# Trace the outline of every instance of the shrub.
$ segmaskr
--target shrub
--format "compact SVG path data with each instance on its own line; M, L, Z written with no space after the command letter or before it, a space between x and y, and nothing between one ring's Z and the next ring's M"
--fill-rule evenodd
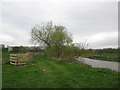
M79 55L79 48L71 46L61 46L57 47L51 46L53 47L46 47L45 51L45 55L52 58L65 59L73 59L74 57Z

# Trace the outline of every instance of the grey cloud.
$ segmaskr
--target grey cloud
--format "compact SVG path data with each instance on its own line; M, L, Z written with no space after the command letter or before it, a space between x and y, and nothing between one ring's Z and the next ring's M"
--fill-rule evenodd
M104 47L109 48L113 48L111 47L117 48L118 46L118 38L114 37L110 38L107 38L103 40L91 43L91 47L98 48L98 47L101 48L106 48Z
M117 14L117 2L92 2L82 3L78 1L75 1L75 2L71 0L72 2L65 1L59 2L53 1L55 2L49 2L51 1L45 2L28 2L30 3L22 2L10 2L2 3L2 22L3 24L2 31L0 31L3 35L9 35L12 37L14 37L14 39L24 45L30 45L32 44L28 42L30 37L30 33L31 29L34 25L39 24L42 22L50 21L51 20L56 24L60 24L66 26L68 32L72 33L75 41L79 42L87 37L91 37L96 34L110 32L117 32L118 28L117 27L117 19L118 21ZM103 47L108 45L115 46L115 43L110 43L111 42L108 37L101 42L93 42L93 47ZM117 39L114 38L113 39L112 38L113 42ZM14 44L12 41L10 45ZM10 43L5 42L8 44ZM6 25L6 27L3 26Z

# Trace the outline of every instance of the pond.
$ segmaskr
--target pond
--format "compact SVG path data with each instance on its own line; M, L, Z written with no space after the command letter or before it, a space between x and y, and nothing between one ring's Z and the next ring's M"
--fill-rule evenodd
M108 61L98 60L86 58L78 57L80 58L76 58L76 60L82 63L90 65L93 67L106 68L108 68L114 70L118 72L120 72L120 69L117 68L120 68L120 62L114 62Z

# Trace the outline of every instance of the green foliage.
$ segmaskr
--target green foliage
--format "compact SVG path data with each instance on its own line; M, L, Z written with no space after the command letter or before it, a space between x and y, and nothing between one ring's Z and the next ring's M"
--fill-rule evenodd
M55 48L56 47L46 47L45 51L45 55L52 58L55 57L53 58L57 58L57 54Z
M12 52L14 52L18 53L23 52L24 53L28 51L28 48L27 47L19 46L20 47L15 46L17 47L12 47Z
M51 42L51 46L58 46L56 47L63 45L67 44L67 45L71 43L72 42L71 35L69 35L65 28L66 27L60 26L54 26L55 30L50 36L50 39L52 43Z
M81 56L81 57L85 57L93 59L103 60L110 61L115 61L120 62L120 58L119 60L120 56L118 54L118 49L107 48L105 49L90 49L84 50L84 52Z
M39 47L31 47L27 50L30 52L42 52L44 50Z
M54 46L50 47L46 47L45 52L48 57L57 58L62 59L60 60L68 59L71 60L69 59L73 60L75 56L79 56L79 52L80 52L79 48L74 46L68 45L69 46L62 45L57 47Z
M105 48L103 49L95 49L95 52L98 53L118 53L118 49L110 48Z
M72 42L71 35L67 33L66 28L64 26L60 26L56 25L58 26L52 24L52 22L48 22L47 24L40 26L38 25L32 28L31 35L31 41L34 43L41 43L45 44L50 47L51 46L56 46L66 44L68 44Z
M45 25L39 26L39 25L33 28L31 34L31 36L32 42L39 43L43 43L47 45L45 49L45 52L47 56L52 57L56 57L54 58L58 57L56 58L71 57L69 56L73 57L73 55L76 55L72 53L74 52L73 49L74 51L73 47L70 46L70 45L72 42L71 34L69 34L64 26L57 25L53 25L52 22L49 22ZM69 51L69 55L67 55L68 53Z
M44 24L41 26L37 25L32 28L31 35L31 39L32 43L40 43L38 44L42 43L47 45L50 46L51 42L50 38L50 34L54 31L53 27L52 22L48 22L45 26Z
M4 64L5 63L9 63L10 58L8 57L10 57L10 53L4 53L6 52L2 53L2 63Z

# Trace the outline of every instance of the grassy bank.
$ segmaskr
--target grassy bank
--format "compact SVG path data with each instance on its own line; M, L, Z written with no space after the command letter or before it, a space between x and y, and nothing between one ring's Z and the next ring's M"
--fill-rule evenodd
M80 56L82 57L91 58L91 59L104 60L109 61L120 62L119 56L120 57L118 54L119 53L85 53Z
M43 55L36 55L38 56L34 56L32 60L28 62L26 66L13 66L9 64L3 64L3 71L2 69L3 77L3 88L117 88L118 86L118 73L114 71L107 69L93 68L78 64L72 63L72 62L53 60L55 59L49 59L47 58ZM5 54L5 56L3 52L3 58L8 58L9 54Z

